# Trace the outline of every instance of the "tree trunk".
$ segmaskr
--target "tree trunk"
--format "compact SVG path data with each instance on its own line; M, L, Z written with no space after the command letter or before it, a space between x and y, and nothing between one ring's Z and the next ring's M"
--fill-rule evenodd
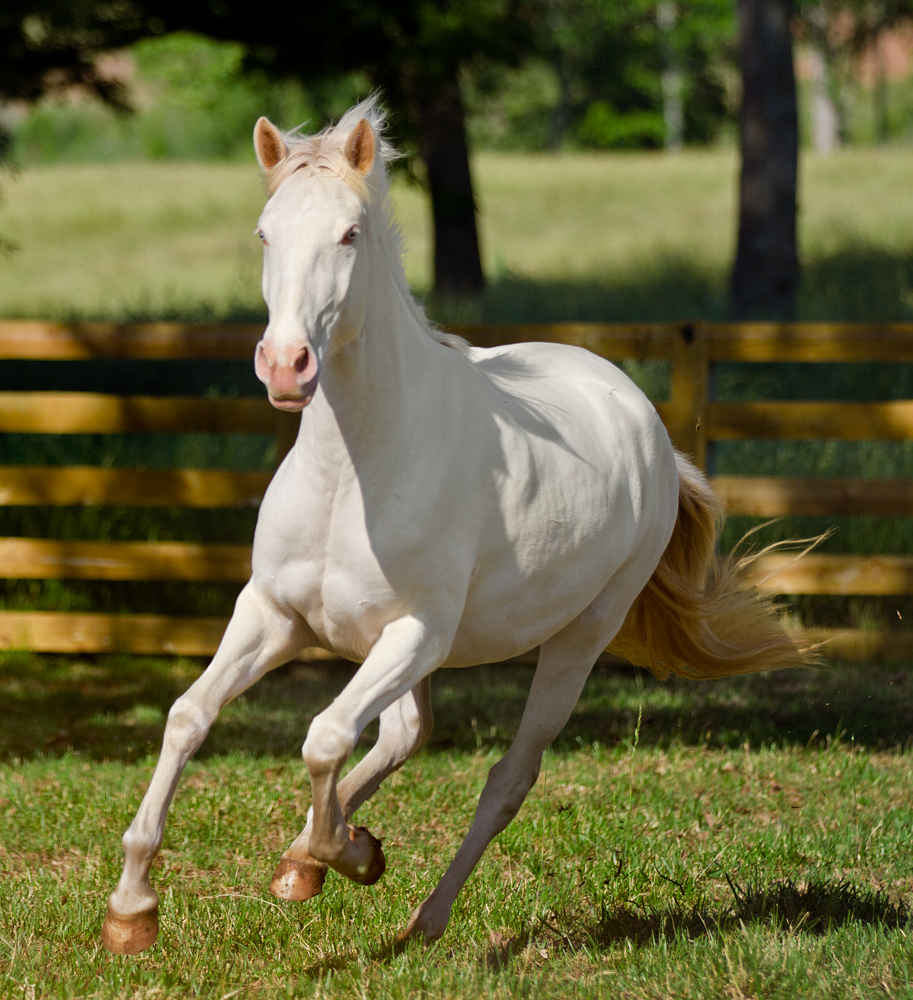
M798 125L790 27L792 0L738 0L739 45L743 82L743 96L741 116L741 153L740 204L737 254L731 281L731 310L737 318L766 318L787 319L793 316L798 283L798 260L796 244L796 195L798 148Z
M814 46L808 49L807 56L810 70L811 110L811 131L812 147L816 153L828 155L840 146L840 123L838 109L832 93L833 89L832 71L825 51Z
M888 87L885 60L885 56L879 43L881 31L876 31L872 43L872 50L875 67L875 78L873 86L874 118L874 129L875 141L877 145L885 145L889 141L890 133L890 125L888 111Z
M663 68L661 74L661 86L664 121L664 148L668 151L676 152L682 150L684 143L684 114L683 97L684 81L679 55L671 38L676 26L678 14L674 0L661 0L656 9L657 23L661 32L660 42L663 60Z
M434 289L436 294L457 298L479 295L485 284L480 255L474 198L462 101L456 72L452 76L432 86L425 86L413 99L419 138L419 153L426 167L432 205L434 233Z
M559 99L551 114L547 142L549 150L556 152L561 149L570 122L572 101L571 90L571 76L566 56L560 49L555 51L553 59L553 64L559 81Z

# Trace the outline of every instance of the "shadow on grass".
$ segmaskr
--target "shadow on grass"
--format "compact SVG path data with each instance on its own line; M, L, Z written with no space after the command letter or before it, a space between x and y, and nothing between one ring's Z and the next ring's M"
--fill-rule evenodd
M862 890L845 881L832 883L822 879L800 884L785 880L763 886L758 884L739 886L729 881L734 900L730 906L696 906L689 909L670 907L647 913L627 907L602 906L599 916L594 922L576 925L570 920L573 935L564 935L568 943L577 941L606 949L625 941L644 946L664 940L669 942L700 937L708 933L727 932L744 925L757 924L791 933L822 935L845 925L866 924L889 930L905 929L913 916L903 902L895 903L879 891Z
M824 935L844 926L864 924L890 931L903 930L909 927L913 914L902 902L894 903L880 891L862 890L845 881L832 883L822 879L799 884L786 880L763 885L738 886L730 881L734 902L729 905L699 905L691 907L664 907L648 912L627 906L609 906L603 903L595 920L572 914L555 914L513 936L492 934L485 962L490 967L505 966L531 942L566 950L609 950L626 943L644 948L662 942L693 940L712 933L728 933L753 924L794 934ZM389 948L379 954L392 954Z
M429 299L429 312L441 323L478 322L644 321L661 322L685 319L724 320L730 318L727 297L728 273L676 255L658 256L652 266L637 271L575 279L541 280L506 274L492 276L485 292L479 300L456 302ZM797 309L798 319L856 322L907 321L913 318L913 253L856 244L825 256L808 259L803 264Z
M730 881L732 904L697 905L690 908L671 906L648 911L602 903L595 919L572 913L555 913L535 925L523 926L515 935L492 932L481 964L492 971L505 970L530 946L565 952L611 951L628 943L641 949L665 942L670 944L697 939L710 934L728 934L751 924L792 934L825 935L845 926L869 925L888 932L909 929L913 914L902 902L894 903L883 892L857 888L847 881L833 882L818 880L797 884L788 879L764 885L754 884L739 886ZM370 963L387 964L408 950L422 947L420 942L395 937L382 942L369 956ZM302 971L305 978L312 979L343 970L364 961L364 956L351 954L320 962Z
M557 754L595 745L607 747L633 740L640 720L638 739L642 746L703 745L722 747L827 744L842 740L871 748L906 747L913 738L913 678L906 663L837 665L814 671L791 671L694 684L677 679L664 683L629 668L598 667L591 676L571 719L553 746ZM0 758L79 753L94 759L134 760L158 751L169 707L201 671L202 661L121 656L73 657L10 653L0 655ZM253 755L297 756L311 719L337 695L356 668L350 663L294 664L274 672L223 711L197 756L206 757L239 751ZM436 731L423 753L505 750L517 729L532 677L532 667L505 664L437 672L432 683ZM377 729L371 726L361 738L365 746L373 742Z
M651 265L635 271L629 269L573 279L526 278L507 272L488 274L488 287L480 299L458 302L427 299L428 310L438 323L481 322L643 321L658 322L687 319L728 320L728 268L701 263L679 254L657 252ZM799 319L856 322L913 320L913 252L857 243L824 255L803 260L797 313ZM236 305L215 309L201 303L192 314L187 307L151 309L140 303L125 312L121 306L115 314L58 316L63 321L101 320L119 322L177 321L202 323L221 322L258 323L267 320L263 305ZM248 384L249 374L241 376Z

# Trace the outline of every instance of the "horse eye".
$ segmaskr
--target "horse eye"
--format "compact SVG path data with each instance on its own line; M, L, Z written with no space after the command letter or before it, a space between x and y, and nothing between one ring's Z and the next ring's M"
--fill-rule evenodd
M354 244L356 239L359 234L359 228L356 226L352 226L347 232L343 238L342 243L345 245L350 245Z
M262 230L258 228L256 231L256 234L265 245L266 243L265 235Z

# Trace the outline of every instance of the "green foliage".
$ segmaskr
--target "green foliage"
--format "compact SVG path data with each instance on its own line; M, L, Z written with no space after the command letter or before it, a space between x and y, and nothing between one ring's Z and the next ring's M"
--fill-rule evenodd
M594 101L588 107L578 130L579 137L583 145L610 148L632 148L661 145L665 134L665 126L661 111L636 111L621 115L608 101Z
M470 134L480 148L518 149L571 148L653 148L664 145L666 133L661 75L664 68L675 67L681 82L685 141L696 144L713 142L732 117L726 91L733 73L731 51L735 29L731 5L725 0L703 0L678 6L674 25L663 30L657 23L655 0L626 0L620 4L597 0L542 0L538 58L515 71L478 60L470 64L465 75Z
M903 29L913 17L913 2L909 0L798 0L795 6L795 25L797 40L816 55L820 63L821 78L816 85L830 98L837 121L838 140L842 143L885 143L909 137L913 124L913 81L909 78L893 81L888 79L884 43L889 32ZM808 105L816 88L815 81L806 81L803 87L805 99L805 131L809 132L811 110ZM868 62L869 80L862 81L860 71L862 57Z
M893 144L909 146L913 138L913 75L900 80L886 80L880 93L877 88L865 85L854 77L842 82L840 91L841 141L846 146L883 146ZM813 88L809 81L799 79L797 83L800 118L800 129L803 145L807 148L811 146L811 103L813 96Z
M729 118L725 96L733 18L726 2L714 0L685 5L671 34L657 29L652 0L629 0L621 5L597 0L548 0L529 9L525 33L540 31L537 54L524 60L526 42L503 29L504 6L483 0L458 12L425 4L403 57L412 75L428 73L444 59L462 63L469 132L478 148L540 149L564 146L618 148L662 146L665 134L660 76L664 59L674 57L682 72L686 139L697 144L713 141ZM231 37L228 25L224 42L188 30L146 37L127 50L135 72L125 92L137 111L129 116L99 102L50 95L36 105L14 128L14 157L22 163L124 159L229 159L247 155L252 122L262 113L288 126L308 120L320 126L368 90L372 72L385 85L400 113L393 125L412 143L414 138L400 104L401 82L389 70L337 68L321 77L302 72L297 81L287 54L279 60L286 76L276 70L275 51L268 59Z
M46 93L63 90L73 85L90 90L113 107L124 106L125 96L119 82L97 71L96 59L100 51L120 48L143 36L149 29L139 4L82 0L5 0L0 16L0 99L34 101Z
M179 158L218 159L247 154L253 122L278 97L293 97L288 88L283 93L255 76L241 74L245 49L238 43L216 42L188 33L177 33L166 37L145 39L132 49L136 63L137 83L145 92L140 98L146 106L137 124L141 126L144 156L151 158ZM299 89L296 112L304 112L302 96Z
M467 109L467 131L472 148L478 150L540 150L548 148L551 141L552 119L560 98L560 84L553 65L549 61L537 58L529 60L519 67L511 67L493 63L478 65L463 74L462 83L463 96Z
M240 43L214 41L198 34L179 32L164 36L146 38L132 46L126 58L133 71L131 87L135 113L119 113L98 102L48 97L32 109L16 127L12 149L14 158L22 163L41 163L132 159L222 160L251 158L252 125L262 113L287 128L309 121L314 128L321 126L327 117L340 114L366 86L361 78L346 78L306 88L292 79L270 80L262 72L245 70L246 49Z

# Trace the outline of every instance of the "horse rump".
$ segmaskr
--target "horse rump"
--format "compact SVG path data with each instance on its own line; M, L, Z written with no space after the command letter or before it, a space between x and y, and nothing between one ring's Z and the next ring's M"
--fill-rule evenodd
M676 452L679 480L678 513L671 539L652 576L632 606L619 633L608 648L610 652L646 668L664 680L672 672L693 679L711 679L737 674L815 664L821 646L801 630L788 630L773 597L744 582L744 570L762 554L797 543L778 543L745 556L717 554L716 546L725 517L724 508L700 471L682 455ZM826 536L800 542L807 552Z

